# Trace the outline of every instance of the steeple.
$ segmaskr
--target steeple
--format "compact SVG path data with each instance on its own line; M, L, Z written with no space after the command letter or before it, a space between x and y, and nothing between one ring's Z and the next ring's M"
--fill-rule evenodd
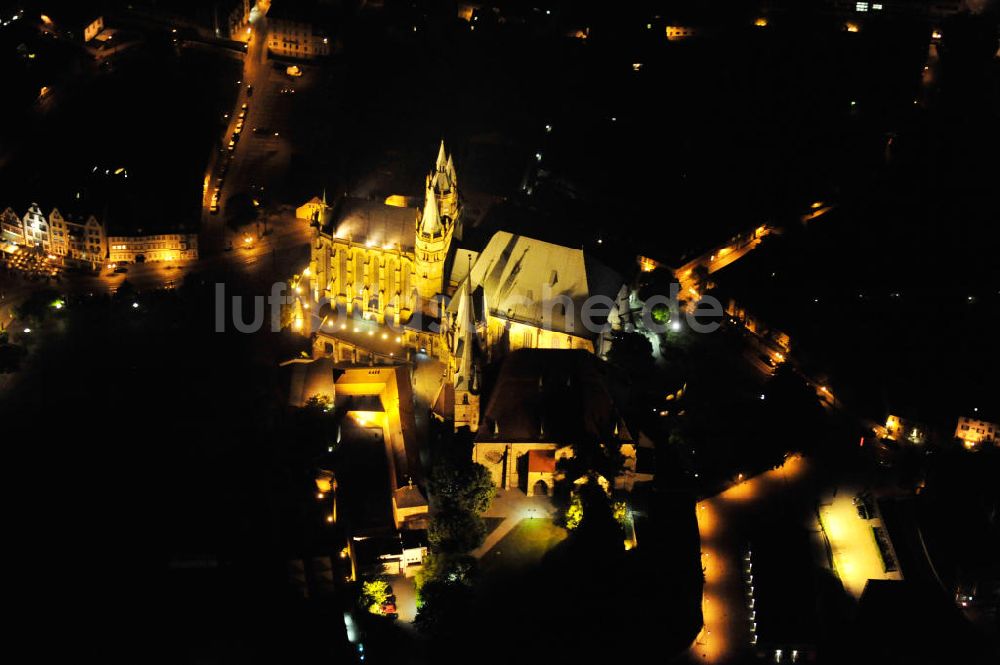
M453 375L455 399L455 411L454 420L456 428L468 425L473 432L478 430L479 418L479 394L480 384L479 369L475 356L475 346L477 342L475 315L470 278L466 278L459 302L451 351L453 367Z
M443 233L444 229L440 219L437 203L433 190L428 190L425 197L425 205L421 220L420 229L420 233L429 236Z
M444 141L442 138L440 145L438 155L436 161L435 170L442 173L445 169L448 161Z
M457 191L447 173L449 158L442 139L434 167L426 177L425 201L423 212L415 227L416 275L419 296L427 304L438 294L443 293L446 285L445 276L445 265L448 259L454 230L459 220L460 210Z
M451 154L448 154L447 161L445 167L445 172L448 178L450 184L452 188L457 188L457 179Z

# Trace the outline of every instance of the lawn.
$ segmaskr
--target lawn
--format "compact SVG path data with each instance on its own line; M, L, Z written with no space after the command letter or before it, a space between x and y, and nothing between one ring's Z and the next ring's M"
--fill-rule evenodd
M481 558L482 570L487 573L517 570L540 562L544 554L567 537L567 532L564 528L557 526L549 519L528 518L523 520Z

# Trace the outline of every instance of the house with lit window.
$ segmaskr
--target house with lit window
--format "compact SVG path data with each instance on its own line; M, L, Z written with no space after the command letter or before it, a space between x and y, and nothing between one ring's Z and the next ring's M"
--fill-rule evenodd
M107 255L107 236L105 222L94 212L95 208L84 192L79 191L69 200L56 206L46 215L39 203L31 202L23 216L19 217L14 209L9 207L0 212L0 231L3 241L42 250L67 264L99 269Z
M895 415L889 414L884 427L877 427L875 431L879 438L901 443L920 445L927 443L930 433L928 427L922 423Z
M975 448L982 444L1000 446L1000 425L995 423L975 418L960 417L955 432L955 437L961 441L966 448L971 449Z

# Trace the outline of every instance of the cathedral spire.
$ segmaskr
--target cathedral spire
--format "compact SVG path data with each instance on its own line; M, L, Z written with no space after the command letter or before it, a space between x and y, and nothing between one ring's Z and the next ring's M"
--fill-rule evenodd
M441 223L436 198L433 189L428 189L425 195L425 205L420 226L420 233L427 235L433 235L443 233L444 229Z
M447 160L445 168L445 172L452 188L457 188L457 179L452 157L449 153Z
M445 170L447 159L446 151L444 141L442 138L440 145L438 154L435 165L435 170L440 172Z
M473 346L476 340L474 307L471 286L471 274L465 279L464 288L460 297L454 342L456 347L451 350L457 358L457 364L455 380L455 391L469 390L478 391L478 383L477 370L473 356Z

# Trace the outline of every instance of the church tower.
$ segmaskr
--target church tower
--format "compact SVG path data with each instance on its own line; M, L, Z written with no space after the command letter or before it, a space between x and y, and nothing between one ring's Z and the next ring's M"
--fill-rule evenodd
M472 432L478 431L480 412L480 394L481 382L479 362L477 355L478 341L475 308L470 284L471 280L467 278L459 299L458 310L450 336L449 378L453 382L454 394L454 425L456 429L467 425Z
M427 303L444 291L445 283L444 270L456 223L460 214L460 206L457 189L457 180L451 156L447 154L442 140L434 168L426 179L424 209L416 225L416 239L415 246L418 295Z

